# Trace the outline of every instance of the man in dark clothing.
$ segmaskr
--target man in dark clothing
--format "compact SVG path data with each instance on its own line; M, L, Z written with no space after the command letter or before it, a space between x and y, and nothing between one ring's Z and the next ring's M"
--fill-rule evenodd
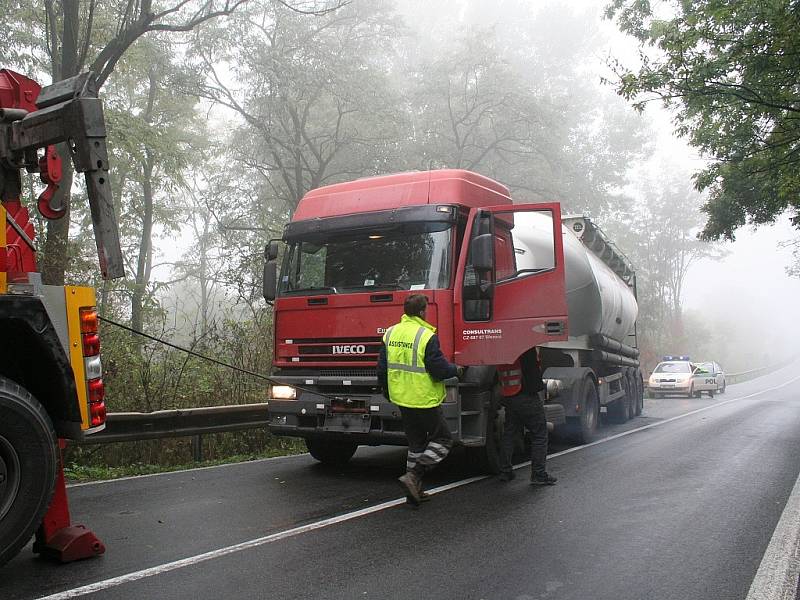
M531 444L531 485L554 485L558 479L548 474L545 468L548 442L548 432L544 405L541 395L544 386L535 349L524 354L513 366L500 368L501 382L504 395L502 402L505 409L504 431L501 446L501 472L499 478L502 482L513 480L512 459L515 442L524 432L525 427L530 432Z
M378 379L385 396L400 408L404 429L408 443L407 472L398 481L406 493L409 503L417 505L428 497L422 490L422 477L447 456L454 443L440 406L446 395L443 380L458 376L460 368L448 362L441 350L435 328L424 320L427 298L420 294L411 294L404 302L404 314L400 322L387 329L379 355L377 367Z

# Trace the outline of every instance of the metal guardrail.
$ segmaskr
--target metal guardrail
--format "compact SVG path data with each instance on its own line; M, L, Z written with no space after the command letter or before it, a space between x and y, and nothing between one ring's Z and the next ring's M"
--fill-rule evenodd
M727 384L732 384L739 383L758 377L763 374L764 374L781 367L769 366L736 373L726 373L725 375Z
M108 414L105 429L88 436L81 443L89 444L133 441L198 435L265 427L267 423L267 403L221 406L166 410L147 413L129 412Z
M105 429L86 437L81 444L93 444L147 440L171 437L183 437L194 436L193 444L196 461L202 459L202 435L224 432L266 427L268 423L267 412L269 406L265 403L234 405L166 410L148 413L130 412L108 414ZM728 384L743 382L783 367L792 362L793 359L778 365L772 365L746 371L726 374L726 380Z

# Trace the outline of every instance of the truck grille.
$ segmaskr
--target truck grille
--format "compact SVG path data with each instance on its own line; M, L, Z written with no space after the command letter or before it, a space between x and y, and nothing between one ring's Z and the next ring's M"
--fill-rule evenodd
M334 377L338 378L359 377L377 377L377 372L375 368L349 369L344 368L340 369L320 369L319 375L323 377Z
M343 362L375 364L382 342L380 337L371 337L369 338L343 339L312 339L292 340L292 345L296 347L296 357L291 360L296 363ZM374 369L370 374L374 377Z

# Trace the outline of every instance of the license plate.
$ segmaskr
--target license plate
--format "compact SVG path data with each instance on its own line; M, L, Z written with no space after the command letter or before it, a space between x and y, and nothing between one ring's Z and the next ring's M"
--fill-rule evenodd
M370 418L364 419L361 414L349 415L327 415L322 430L329 431L364 433L368 433L370 429Z

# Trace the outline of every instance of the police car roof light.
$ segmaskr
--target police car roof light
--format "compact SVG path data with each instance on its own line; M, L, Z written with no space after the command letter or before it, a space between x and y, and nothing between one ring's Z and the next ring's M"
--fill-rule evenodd
M663 362L664 361L690 361L690 357L686 355L675 356L671 355L667 355L662 357Z

